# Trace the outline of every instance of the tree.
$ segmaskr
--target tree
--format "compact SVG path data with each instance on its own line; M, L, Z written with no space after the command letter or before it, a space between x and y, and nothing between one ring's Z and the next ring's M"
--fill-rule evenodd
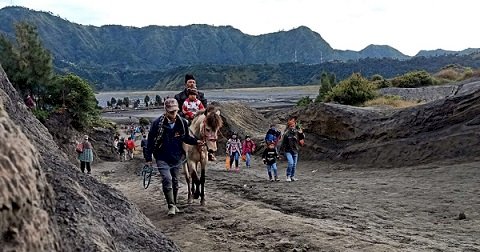
M100 112L98 108L97 103L92 87L84 80L73 74L68 74L64 76L56 77L49 89L49 93L47 101L49 105L56 107L64 107L67 111L71 113L73 121L72 122L73 126L81 129L90 126L95 121L99 119ZM63 97L62 101L57 98L59 97Z
M144 103L147 108L148 106L149 101L150 103L150 98L147 94L144 99Z
M117 101L113 96L110 101L112 108L114 108L116 106L117 102Z
M336 78L334 73L330 73L323 72L321 75L320 82L321 80L319 91L319 93L315 100L315 102L320 102L324 100L324 99L327 95L332 89L335 84L335 80Z
M157 94L155 97L155 104L156 106L160 106L162 104L162 100L160 96L160 95Z
M124 97L123 99L123 103L127 109L130 105L130 101L129 97Z
M37 102L40 107L43 107L43 104L46 97L46 91L53 78L53 68L51 55L43 46L37 32L36 27L26 22L20 22L15 26L18 55L18 73L13 76L13 81L23 95L29 92L38 98Z
M10 79L12 83L16 88L19 91L18 87L15 82L12 81L16 78L14 77L19 73L18 66L18 51L14 46L11 41L8 40L6 36L0 34L0 63L2 66L5 72Z

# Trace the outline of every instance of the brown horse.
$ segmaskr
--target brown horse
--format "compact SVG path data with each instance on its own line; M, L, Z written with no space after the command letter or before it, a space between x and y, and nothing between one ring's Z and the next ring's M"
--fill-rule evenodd
M220 111L217 111L214 106L209 106L204 113L199 112L193 119L189 128L190 133L197 138L204 141L206 145L200 146L195 146L184 144L183 147L186 153L187 162L183 165L186 181L188 188L188 203L193 203L192 194L194 199L201 198L200 204L205 205L204 193L205 175L206 167L208 160L208 152L216 152L217 146L218 133L223 124L223 122L220 116Z

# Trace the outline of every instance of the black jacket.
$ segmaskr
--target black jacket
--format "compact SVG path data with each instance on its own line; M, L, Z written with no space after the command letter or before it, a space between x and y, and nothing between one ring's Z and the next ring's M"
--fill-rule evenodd
M278 158L278 154L276 148L271 149L267 148L263 151L262 158L267 165L271 165L275 163Z
M171 129L167 119L163 115L153 121L148 135L147 146L146 161L152 161L152 153L156 160L161 160L171 165L179 164L184 154L182 143L185 143L191 145L197 145L197 139L189 135L188 126L187 127L188 122L184 118L177 116L173 127ZM159 133L159 127L162 127L160 139L161 145L158 147L155 140Z

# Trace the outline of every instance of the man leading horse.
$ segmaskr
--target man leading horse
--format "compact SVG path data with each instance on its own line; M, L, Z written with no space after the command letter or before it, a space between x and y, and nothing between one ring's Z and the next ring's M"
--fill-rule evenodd
M178 178L184 152L182 144L195 145L204 146L204 141L191 136L190 137L187 121L178 115L179 106L177 100L173 98L169 98L164 101L165 114L153 121L148 135L146 159L148 165L152 165L152 153L155 158L157 167L162 178L162 188L168 207L168 216L173 216L177 213L181 212L177 206L178 184Z

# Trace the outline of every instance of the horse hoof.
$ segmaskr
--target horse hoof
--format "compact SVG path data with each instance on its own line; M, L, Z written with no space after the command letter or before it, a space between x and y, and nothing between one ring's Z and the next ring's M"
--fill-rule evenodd
M205 201L203 200L201 200L200 204L201 206L205 206Z

